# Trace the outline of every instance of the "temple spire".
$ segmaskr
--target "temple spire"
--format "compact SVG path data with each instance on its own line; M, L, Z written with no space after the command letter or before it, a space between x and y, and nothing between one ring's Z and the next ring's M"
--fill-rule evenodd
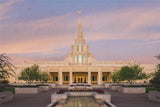
M79 10L79 24L81 24L81 10Z
M79 10L79 19L78 30L78 34L77 35L79 40L83 38L82 26L81 19L81 10Z

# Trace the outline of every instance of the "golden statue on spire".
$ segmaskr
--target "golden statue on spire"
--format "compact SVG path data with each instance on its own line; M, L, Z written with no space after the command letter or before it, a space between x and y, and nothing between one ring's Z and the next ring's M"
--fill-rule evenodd
M79 10L79 16L81 16L81 10Z
M81 24L81 10L79 8L79 24Z

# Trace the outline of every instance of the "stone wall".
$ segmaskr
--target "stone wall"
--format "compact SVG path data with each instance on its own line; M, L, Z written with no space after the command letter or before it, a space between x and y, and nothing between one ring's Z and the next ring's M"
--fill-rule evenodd
M146 88L144 87L120 87L118 90L119 92L124 93L145 93Z
M43 91L49 91L51 88L51 86L39 86L40 89L41 87Z
M39 87L35 88L30 88L32 87L28 88L24 87L26 88L15 88L15 94L35 94L39 93L43 91L43 89Z
M117 86L119 85L115 86L110 86L110 89L113 90L117 91L123 86Z

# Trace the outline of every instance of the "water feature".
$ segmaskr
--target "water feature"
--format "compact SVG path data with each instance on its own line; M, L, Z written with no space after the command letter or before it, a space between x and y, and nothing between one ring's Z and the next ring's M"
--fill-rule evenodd
M103 101L99 100L95 100L95 98L91 97L87 96L89 97L68 97L67 100L62 100L54 107L110 107L106 105Z

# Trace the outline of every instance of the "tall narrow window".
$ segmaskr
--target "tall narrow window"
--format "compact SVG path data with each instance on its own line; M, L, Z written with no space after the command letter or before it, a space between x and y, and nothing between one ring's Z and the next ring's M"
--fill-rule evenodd
M79 42L79 51L80 53L82 49L81 42Z
M83 59L83 63L87 62L86 61L86 56L84 54Z
M79 55L79 60L78 58L80 64L81 62L82 64L82 55Z
M75 62L76 64L77 62L77 55L74 56Z

